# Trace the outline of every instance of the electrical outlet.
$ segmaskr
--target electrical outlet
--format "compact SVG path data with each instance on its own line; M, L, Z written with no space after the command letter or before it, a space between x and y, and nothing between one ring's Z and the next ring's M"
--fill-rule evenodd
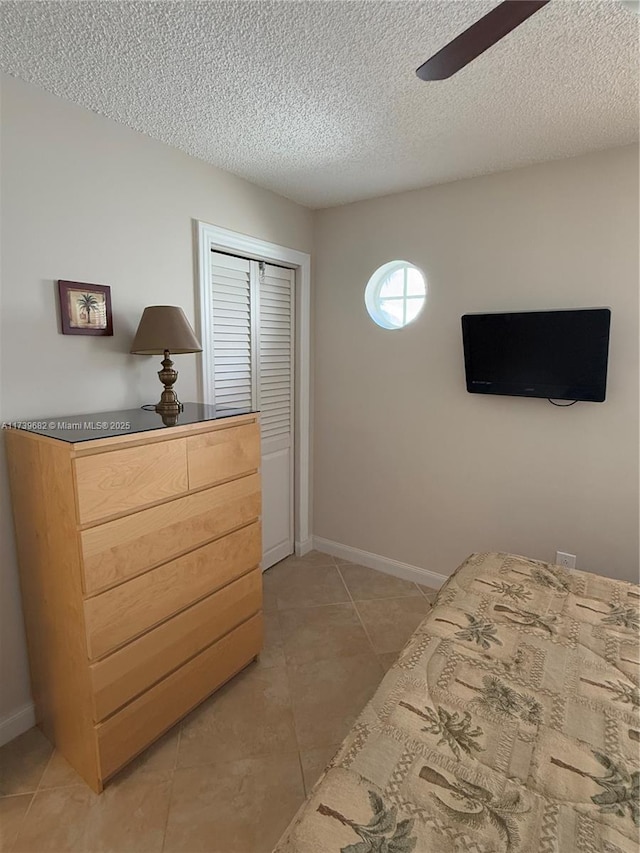
M576 564L576 555L571 554L559 551L557 551L555 561L556 564L567 568L575 568Z

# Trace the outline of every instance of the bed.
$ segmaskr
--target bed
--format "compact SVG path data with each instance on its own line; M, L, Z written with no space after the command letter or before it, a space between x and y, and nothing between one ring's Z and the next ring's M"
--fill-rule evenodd
M504 553L472 554L442 588L433 607L385 678L276 847L274 853L517 853L638 853L640 716L639 663L639 586Z

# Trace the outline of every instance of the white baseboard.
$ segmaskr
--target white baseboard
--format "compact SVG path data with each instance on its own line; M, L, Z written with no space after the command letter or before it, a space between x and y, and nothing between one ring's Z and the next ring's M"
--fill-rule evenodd
M35 725L35 712L33 703L28 703L10 715L0 719L0 746L4 745L29 729Z
M440 588L448 578L443 575L427 569L400 562L392 559L368 552L326 539L313 536L313 543L314 549L344 560L366 566L379 571L432 588Z
M314 541L311 537L303 541L295 543L295 554L300 557L305 555L314 549Z

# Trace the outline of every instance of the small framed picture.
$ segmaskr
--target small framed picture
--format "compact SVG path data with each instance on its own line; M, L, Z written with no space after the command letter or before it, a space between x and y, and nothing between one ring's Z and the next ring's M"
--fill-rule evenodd
M99 285L63 280L59 280L58 284L62 330L62 334L113 336L113 328L110 287L105 285Z

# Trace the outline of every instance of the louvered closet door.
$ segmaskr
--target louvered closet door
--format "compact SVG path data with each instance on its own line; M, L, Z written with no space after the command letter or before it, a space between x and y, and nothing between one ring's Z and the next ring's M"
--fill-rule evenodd
M263 570L294 552L293 502L294 418L294 271L216 252L211 252L211 305L213 317L213 351L205 355L213 364L213 387L208 394L218 408L252 407L261 411L262 446L263 532Z
M219 253L212 252L211 280L212 284L213 352L206 355L213 361L213 402L219 409L255 408L256 398L256 343L252 320L251 261Z
M261 412L263 499L263 570L292 553L294 549L293 511L294 453L294 401L293 397L294 377L294 271L263 263L259 268L258 379L258 405Z

